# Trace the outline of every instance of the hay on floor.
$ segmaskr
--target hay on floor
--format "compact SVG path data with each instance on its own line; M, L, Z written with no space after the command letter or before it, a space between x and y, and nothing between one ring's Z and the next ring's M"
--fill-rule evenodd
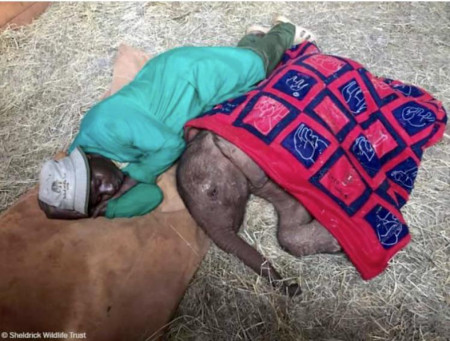
M376 74L413 83L425 88L450 107L450 3L252 3L196 3L54 3L44 15L30 26L14 31L6 30L0 34L0 211L12 205L19 195L35 185L41 163L58 150L67 148L75 135L84 112L97 101L111 80L112 60L121 41L155 54L179 45L234 45L250 23L270 24L273 14L283 14L317 33L319 46L327 53L343 55L358 60ZM450 134L448 129L443 141L426 152L410 201L403 210L414 240L393 259L388 270L370 282L363 282L344 255L322 255L294 258L280 250L275 237L276 218L272 206L257 197L250 200L242 235L272 261L284 276L300 283L304 292L301 297L289 299L276 293L260 278L234 258L213 247L204 261L170 325L168 337L173 340L447 340L450 333Z

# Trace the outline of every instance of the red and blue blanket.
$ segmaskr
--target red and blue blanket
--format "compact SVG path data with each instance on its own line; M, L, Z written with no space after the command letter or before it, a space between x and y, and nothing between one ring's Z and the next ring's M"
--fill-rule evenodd
M436 143L443 135L447 118L442 104L423 89L394 80L374 76L361 65L353 60L321 53L315 45L306 42L287 51L276 70L253 90L242 96L218 105L200 117L189 122L187 126L210 130L239 147L264 169L268 176L301 202L319 222L333 234L364 279L370 279L384 270L392 256L410 241L408 228L400 210L407 201L412 190L424 149Z

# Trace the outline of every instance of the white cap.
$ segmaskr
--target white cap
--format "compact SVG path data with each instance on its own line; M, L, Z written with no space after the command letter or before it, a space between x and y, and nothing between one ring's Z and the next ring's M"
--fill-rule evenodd
M72 151L70 155L58 161L52 160L47 161L43 166L41 170L39 184L39 199L46 204L62 209L70 210L74 210L83 214L87 214L89 201L90 179L90 168L85 153L78 147Z

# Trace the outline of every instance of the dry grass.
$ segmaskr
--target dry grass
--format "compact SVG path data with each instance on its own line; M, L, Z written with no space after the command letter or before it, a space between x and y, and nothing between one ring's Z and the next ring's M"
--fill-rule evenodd
M112 59L121 41L155 54L179 45L234 45L248 25L254 23L269 24L273 13L285 14L317 33L319 44L325 52L346 56L360 61L376 74L414 83L427 88L450 109L450 3L291 3L56 3L34 24L18 31L4 31L0 36L0 210L7 208L25 191L35 184L40 164L57 150L68 146L84 113L104 92L111 79ZM258 277L234 258L212 247L185 296L169 329L168 339L175 340L448 340L450 333L450 134L447 128L447 138L425 153L411 200L403 210L413 236L411 244L394 258L388 270L370 282L363 282L344 255L319 255L296 259L281 251L274 236L276 221L272 206L255 197L249 202L243 235L269 258L284 275L300 283L304 291L303 296L291 300L276 294Z

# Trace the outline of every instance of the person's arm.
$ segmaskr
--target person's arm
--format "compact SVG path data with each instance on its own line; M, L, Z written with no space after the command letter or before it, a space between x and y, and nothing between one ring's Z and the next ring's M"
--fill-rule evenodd
M140 216L149 213L159 205L163 198L162 192L158 186L154 184L148 184L140 183L118 198L109 200L106 208L105 217L109 218L128 217Z
M159 149L140 158L139 162L131 163L122 170L127 174L121 187L114 197L107 201L99 203L97 206L91 209L90 216L94 218L101 216L105 216L109 218L120 217L131 217L145 214L157 207L162 200L162 195L161 191L155 183L156 177L172 165L181 154L185 144L183 139L173 134L167 134L166 143ZM142 180L140 182L136 179Z
M108 202L111 200L116 199L120 197L131 189L138 184L138 182L132 178L128 176L125 176L124 180L119 190L113 197L108 200L98 203L95 207L91 207L90 210L90 217L95 218L99 216L105 216L107 208Z
M136 179L141 182L148 183L155 183L156 177L162 173L172 165L177 160L184 150L185 143L182 137L168 131L165 134L165 142L160 149L149 152L141 157L138 162L129 163L122 171L134 179Z
M161 203L163 195L160 189L155 183L156 177L172 165L180 155L184 147L184 141L178 137L174 136L168 140L164 147L142 158L139 163L132 163L122 170L130 175L124 184L118 194L117 194L100 208L94 217L98 215L104 215L109 218L138 216L149 213ZM149 183L140 183L133 185L137 182L135 178L142 179Z

